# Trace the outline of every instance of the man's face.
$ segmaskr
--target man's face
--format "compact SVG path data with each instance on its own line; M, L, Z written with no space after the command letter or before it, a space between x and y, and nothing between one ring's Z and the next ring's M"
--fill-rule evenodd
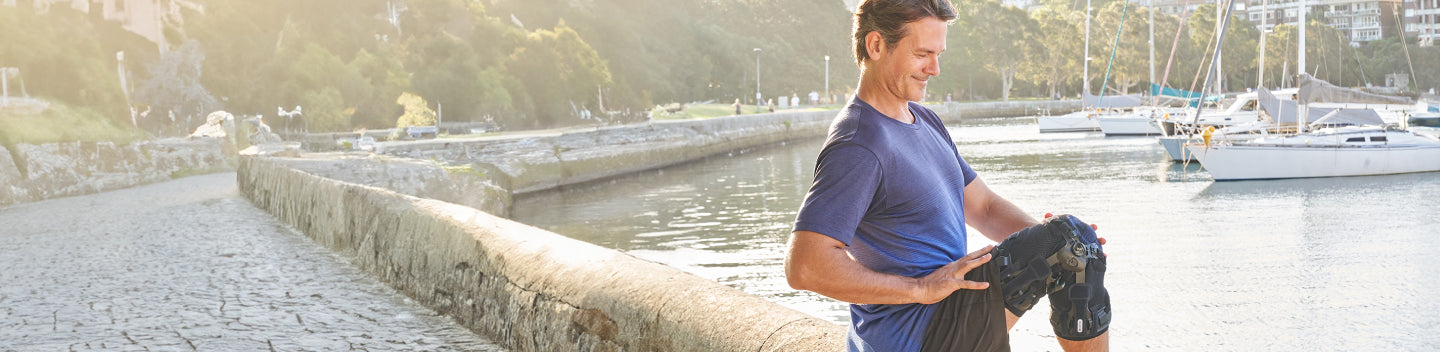
M897 42L893 50L884 47L882 42L880 55L872 55L875 64L873 68L880 70L880 81L886 91L908 101L920 101L925 98L928 79L939 74L938 63L938 56L946 50L947 23L932 16L924 19L906 24L907 35Z

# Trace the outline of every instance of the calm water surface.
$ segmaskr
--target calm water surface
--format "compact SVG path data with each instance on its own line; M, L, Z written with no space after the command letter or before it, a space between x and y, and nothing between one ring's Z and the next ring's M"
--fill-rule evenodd
M994 189L1031 213L1070 213L1101 226L1110 260L1107 282L1116 315L1111 331L1115 350L1440 350L1440 253L1440 173L1386 176L1214 183L1199 165L1171 164L1154 138L1107 138L1098 133L1038 134L1031 118L973 120L949 127L961 153ZM782 268L786 239L811 178L822 140L807 140L723 155L701 161L516 200L514 219L676 267L831 321L848 322L845 304L811 293L792 290L785 283ZM1049 308L1042 304L1025 316L1011 333L1016 350L1057 350L1048 320ZM972 229L971 249L991 243Z

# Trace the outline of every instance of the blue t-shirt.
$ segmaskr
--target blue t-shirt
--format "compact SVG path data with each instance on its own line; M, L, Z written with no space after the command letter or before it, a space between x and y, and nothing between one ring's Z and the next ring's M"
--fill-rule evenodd
M967 251L963 192L966 185L978 176L961 157L943 124L933 112L916 103L907 103L916 121L908 124L887 117L857 97L853 99L832 123L827 141L819 156L814 181L798 214L794 230L816 232L833 238L845 244L849 253L861 264L874 271L910 277L923 276L944 265L964 257ZM916 303L892 305L854 304L850 306L852 322L847 343L850 351L918 351L934 306Z

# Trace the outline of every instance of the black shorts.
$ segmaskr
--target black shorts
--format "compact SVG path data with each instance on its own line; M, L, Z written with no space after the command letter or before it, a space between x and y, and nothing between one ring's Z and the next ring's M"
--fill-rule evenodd
M1000 290L998 265L992 260L972 270L965 275L966 281L989 282L990 286L984 290L959 289L937 304L926 331L922 346L921 352L962 351L1010 351L1006 321L1006 311Z

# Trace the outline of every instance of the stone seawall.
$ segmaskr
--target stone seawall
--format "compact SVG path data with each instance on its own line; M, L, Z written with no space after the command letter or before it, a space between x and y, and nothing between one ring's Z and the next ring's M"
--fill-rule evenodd
M451 165L468 165L488 175L514 194L523 194L681 163L732 150L768 144L796 138L823 136L835 114L834 110L738 116L700 120L667 121L528 135L378 143L376 153L422 159L435 159Z
M121 146L108 142L75 142L34 145L18 143L13 150L0 147L0 206L37 201L46 199L87 194L158 182L186 175L233 170L236 162L225 154L221 139L200 138L192 140L172 139L139 142Z
M237 178L241 191L256 205L324 245L353 257L355 264L432 309L449 316L478 333L514 351L833 351L843 349L844 328L685 272L501 218L467 207L325 178L288 167L282 159L242 158Z
M467 167L447 167L434 160L425 160L364 153L333 153L307 153L295 158L285 158L269 159L295 169L321 177L349 183L382 188L402 194L423 198L434 199L470 207L502 217L508 216L508 207L511 203L511 195L508 189L501 188L483 173Z
M1009 117L1047 115L1058 115L1080 110L1082 101L1076 100L1041 100L1039 101L985 102L963 103L955 102L925 105L936 113L946 123L957 123L961 120L973 118Z
M567 131L486 137L378 143L376 153L412 158L434 160L452 166L465 165L500 187L518 195L687 162L733 150L758 146L794 139L823 137L838 111L785 112L690 120L665 121ZM1068 112L1079 108L1079 101L1036 101L1032 102L952 103L928 105L949 124L969 118L1034 115L1037 111Z

